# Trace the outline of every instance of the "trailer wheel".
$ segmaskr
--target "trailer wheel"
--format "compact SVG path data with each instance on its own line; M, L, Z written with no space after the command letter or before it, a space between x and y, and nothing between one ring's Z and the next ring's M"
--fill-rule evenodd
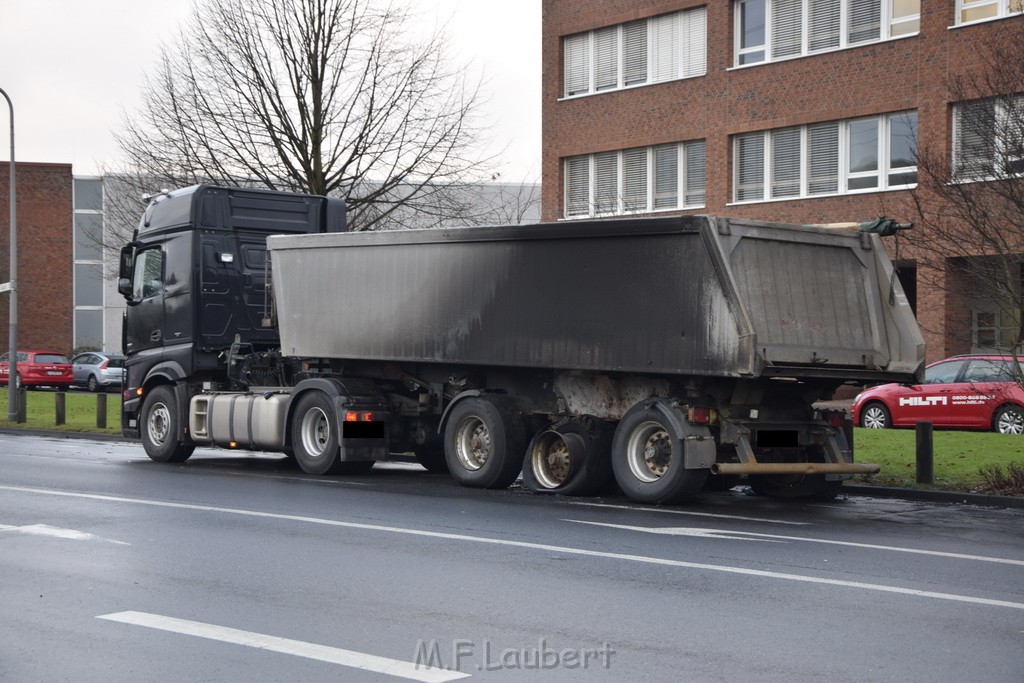
M414 448L414 456L418 463L428 471L434 473L447 473L449 470L443 447L438 445L429 445L425 444Z
M179 436L182 432L182 417L177 409L178 404L172 387L165 385L159 385L147 394L143 404L141 418L141 440L149 458L158 462L183 462L189 458L195 449L195 443L186 437L184 442L179 441Z
M836 498L840 492L842 485L842 480L826 480L825 475L817 474L788 474L784 475L749 475L749 483L754 493L768 497L783 498L814 498L822 500L831 500ZM816 447L806 448L801 461L825 463L825 459L820 449Z
M296 460L303 471L310 474L335 474L340 470L339 433L339 425L334 405L330 398L323 391L311 391L300 398L293 415L291 429L291 439Z
M662 412L650 406L636 406L627 412L616 429L612 446L612 465L615 479L622 491L631 499L638 502L660 504L678 503L694 497L701 489L709 474L709 469L684 469L685 441L674 435Z
M486 395L479 397L466 398L453 407L445 427L445 455L450 473L461 484L469 487L498 489L507 487L517 478L522 465L522 456L525 446L525 431L522 417L509 400L501 396Z
M545 430L536 435L527 450L523 466L523 485L532 492L576 496L594 495L608 488L612 481L611 458L611 431L606 424L595 418L586 416L579 418L574 418Z

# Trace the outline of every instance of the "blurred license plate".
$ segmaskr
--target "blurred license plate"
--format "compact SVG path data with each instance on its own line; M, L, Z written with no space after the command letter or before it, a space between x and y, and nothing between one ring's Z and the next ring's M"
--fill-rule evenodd
M59 371L49 371L46 373L50 376L59 376L63 374Z

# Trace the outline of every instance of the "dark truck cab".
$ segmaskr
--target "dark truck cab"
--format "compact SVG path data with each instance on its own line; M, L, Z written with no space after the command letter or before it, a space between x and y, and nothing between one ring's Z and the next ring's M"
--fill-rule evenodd
M121 433L129 437L140 437L139 416L143 395L164 385L178 406L178 415L187 415L187 398L206 382L229 375L228 366L232 353L270 351L280 347L277 329L262 324L267 311L266 237L272 234L302 234L344 231L347 213L343 199L249 189L199 185L159 195L151 200L130 243L121 250L118 289L133 310L124 317L122 346L126 356Z

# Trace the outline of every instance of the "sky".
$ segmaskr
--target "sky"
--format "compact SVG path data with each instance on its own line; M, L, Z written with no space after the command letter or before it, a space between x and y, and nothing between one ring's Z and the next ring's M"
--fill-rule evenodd
M170 41L191 12L192 0L0 0L0 86L14 102L15 161L72 163L75 175L95 175L116 166L118 152L111 133L119 127L123 111L136 110L145 74L153 72L159 44ZM493 124L489 152L503 152L498 170L505 181L540 181L541 0L497 2L490 0L400 0L408 3L428 22L449 23L449 32L457 59L486 78L485 93L489 99L481 113ZM10 159L9 110L0 97L0 162Z

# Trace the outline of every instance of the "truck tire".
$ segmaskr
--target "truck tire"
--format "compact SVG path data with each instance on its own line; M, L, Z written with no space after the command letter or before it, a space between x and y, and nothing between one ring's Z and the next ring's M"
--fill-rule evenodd
M525 430L523 420L511 401L501 396L486 395L464 399L452 408L445 427L445 454L449 472L461 484L468 487L496 489L506 488L515 480L521 470L525 445Z
M306 473L320 475L339 473L341 469L339 436L340 428L333 402L327 394L321 391L309 391L299 399L292 417L291 430L291 440L295 458L300 468Z
M638 405L628 411L616 429L612 445L612 464L615 480L625 495L636 502L659 504L681 503L699 494L709 474L709 469L685 469L683 465L685 442L674 435L662 412L654 407Z
M434 473L446 473L449 471L447 462L444 451L443 446L434 444L424 444L414 448L414 456L418 463L428 471Z
M839 480L826 480L825 475L817 474L799 474L793 475L749 475L749 483L753 492L759 495L777 498L815 498L821 500L831 500L836 498L840 492L843 482ZM819 448L813 447L805 450L804 461L825 463L825 459Z
M141 412L140 430L142 443L149 458L158 462L183 462L189 458L195 449L195 443L186 437L184 441L179 440L182 431L182 417L179 413L174 389L168 385L161 385L156 387L146 395Z
M533 493L578 496L596 495L608 489L613 479L611 464L611 431L606 424L595 418L584 416L577 418L572 418L537 434L528 448L522 471L524 486Z

